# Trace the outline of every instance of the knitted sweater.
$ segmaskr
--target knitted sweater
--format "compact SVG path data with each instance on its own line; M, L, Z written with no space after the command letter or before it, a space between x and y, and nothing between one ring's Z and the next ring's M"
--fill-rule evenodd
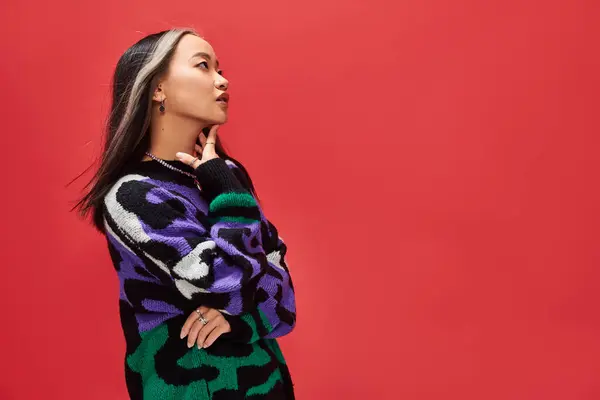
M165 161L170 165L196 175L201 187L200 191L191 177L172 170L155 161L141 161L130 165L104 198L104 221L109 252L120 281L120 319L126 342L125 373L127 388L131 399L294 399L290 375L276 339L290 332L296 323L294 290L285 260L286 246L272 223L266 218L248 187L245 177L232 161L218 158L204 163L195 169L177 161ZM231 325L231 332L221 336L207 349L187 348L187 337L180 340L180 332L187 317L200 305L220 310Z

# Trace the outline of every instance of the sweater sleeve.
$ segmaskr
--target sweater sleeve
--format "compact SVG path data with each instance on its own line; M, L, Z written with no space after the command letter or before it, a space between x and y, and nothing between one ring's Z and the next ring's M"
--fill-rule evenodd
M105 198L107 224L121 238L143 254L177 292L184 312L188 313L200 305L217 308L229 319L232 327L231 339L252 341L259 337L277 337L289 332L295 323L295 307L293 289L287 267L278 269L279 254L284 255L286 250L282 240L277 235L276 246L272 245L261 222L262 212L255 199L221 158L216 158L200 165L195 172L209 206L207 212L201 212L190 202L174 193L166 186L136 175L116 186Z
M241 315L224 315L231 325L231 332L222 337L245 343L251 343L261 338L274 338L286 335L294 329L296 320L295 299L294 290L285 258L287 247L282 238L277 235L275 248L268 253L268 270L260 277L256 298L257 307ZM273 231L278 232L272 223L268 221L269 226ZM274 296L269 295L274 292Z

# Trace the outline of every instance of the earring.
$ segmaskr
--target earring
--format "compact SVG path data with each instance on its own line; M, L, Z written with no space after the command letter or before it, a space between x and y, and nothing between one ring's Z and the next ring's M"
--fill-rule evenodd
M163 113L165 112L164 99L162 100L161 101L159 109L160 112Z

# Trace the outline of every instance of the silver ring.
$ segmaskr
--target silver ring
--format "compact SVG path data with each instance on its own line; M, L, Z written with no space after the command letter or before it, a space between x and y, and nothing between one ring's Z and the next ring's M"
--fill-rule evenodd
M192 163L192 167L193 165L198 159L198 157L195 157L192 162L191 165Z
M214 146L215 142L206 142L205 145L208 144L213 144Z
M198 320L204 325L208 324L209 321L205 319L203 315L198 308L194 311L197 312L199 316Z

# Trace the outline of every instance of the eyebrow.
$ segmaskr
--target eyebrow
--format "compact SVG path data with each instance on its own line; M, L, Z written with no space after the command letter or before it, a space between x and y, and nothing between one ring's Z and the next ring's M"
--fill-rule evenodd
M190 57L190 60L196 57L201 57L206 59L210 61L212 60L211 56L207 53L203 52L198 52L196 53ZM220 61L216 60L215 61L217 68L219 67L219 62Z

